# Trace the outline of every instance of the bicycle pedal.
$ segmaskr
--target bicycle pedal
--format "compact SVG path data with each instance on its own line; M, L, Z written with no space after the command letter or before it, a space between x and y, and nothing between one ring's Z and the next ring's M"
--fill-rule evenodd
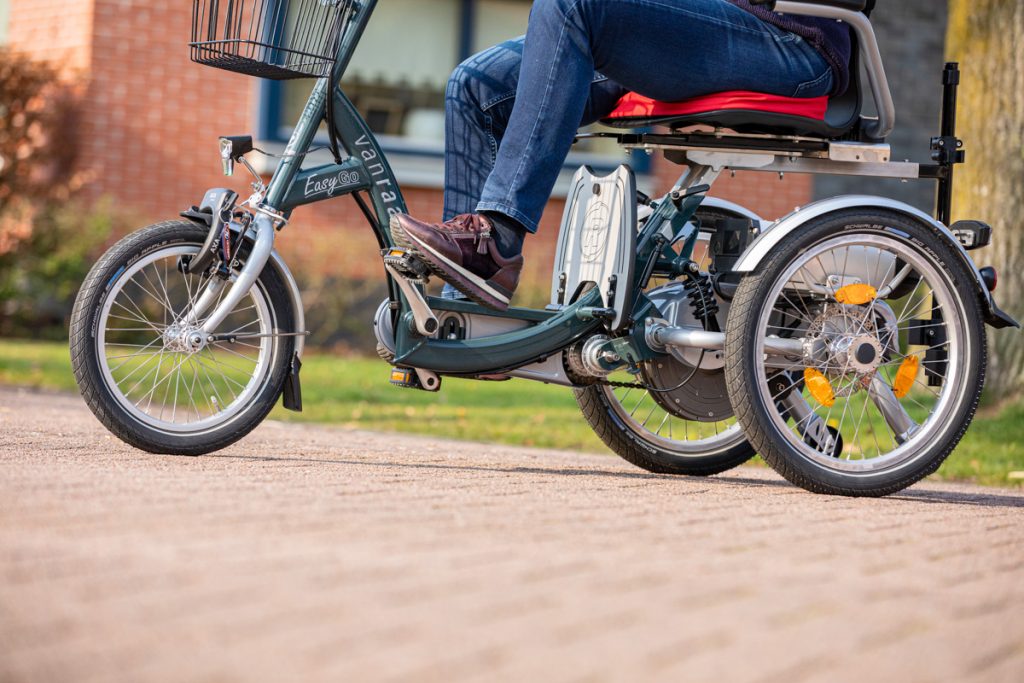
M390 266L403 277L417 281L425 282L429 275L429 270L427 266L413 254L407 250L397 247L392 247L381 252L385 265Z
M416 389L431 392L437 392L440 388L440 378L431 372L425 372L422 378L420 373L413 369L400 367L392 367L390 375L390 384L403 388ZM423 382L427 383L426 387Z

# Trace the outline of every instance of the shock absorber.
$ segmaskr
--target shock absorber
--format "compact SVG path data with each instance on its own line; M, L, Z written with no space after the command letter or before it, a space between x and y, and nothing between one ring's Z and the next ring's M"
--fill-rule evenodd
M715 332L721 332L717 317L720 308L715 295L712 278L709 274L700 272L698 264L691 262L688 268L687 277L684 288L689 298L689 302L696 319L700 321L706 331Z

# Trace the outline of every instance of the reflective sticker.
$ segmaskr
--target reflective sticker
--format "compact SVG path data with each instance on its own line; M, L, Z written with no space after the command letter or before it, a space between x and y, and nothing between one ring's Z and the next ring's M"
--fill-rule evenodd
M838 290L835 295L836 300L841 304L860 305L866 304L874 300L877 295L877 290L871 285L859 283L848 285Z
M823 406L828 407L833 407L835 403L835 395L828 379L819 371L813 368L806 368L804 372L804 377L807 388L816 401Z
M919 371L920 361L917 356L907 356L901 364L897 372L893 385L893 390L896 396L902 399L909 393L915 382Z

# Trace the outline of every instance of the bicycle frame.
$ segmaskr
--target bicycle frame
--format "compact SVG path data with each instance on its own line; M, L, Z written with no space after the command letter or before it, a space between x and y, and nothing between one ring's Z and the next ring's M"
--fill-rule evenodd
M254 221L255 247L229 292L203 325L203 332L211 334L248 290L271 257L276 228L282 228L294 207L354 194L383 250L394 246L388 223L393 215L406 212L406 205L396 178L373 132L339 86L351 55L376 5L376 0L366 0L339 40L338 63L331 76L317 81L287 145L283 158L270 180ZM599 328L602 321L593 314L601 296L594 290L559 311L514 308L502 314L466 301L452 302L431 298L430 307L519 320L527 325L513 332L480 339L442 340L421 336L415 331L409 302L388 273L396 337L396 364L452 375L472 375L506 371L543 360ZM653 273L680 267L671 263L678 255L667 251L668 244L683 239L691 252L697 228L689 222L709 187L705 186L700 191L674 201L663 201L638 237L636 280L629 284L632 292L640 292ZM333 96L334 125L339 145L348 156L343 161L305 170L301 167L326 112L327 95ZM635 297L635 312L640 313L647 304L643 297ZM358 193L369 195L369 207ZM205 301L196 305L201 313Z

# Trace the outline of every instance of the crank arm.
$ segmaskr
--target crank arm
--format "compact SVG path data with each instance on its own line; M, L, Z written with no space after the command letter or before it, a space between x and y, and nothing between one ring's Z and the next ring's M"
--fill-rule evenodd
M412 311L416 330L425 337L429 337L438 331L439 322L427 303L421 291L415 284L389 264L385 262L385 268L394 279L404 295Z

